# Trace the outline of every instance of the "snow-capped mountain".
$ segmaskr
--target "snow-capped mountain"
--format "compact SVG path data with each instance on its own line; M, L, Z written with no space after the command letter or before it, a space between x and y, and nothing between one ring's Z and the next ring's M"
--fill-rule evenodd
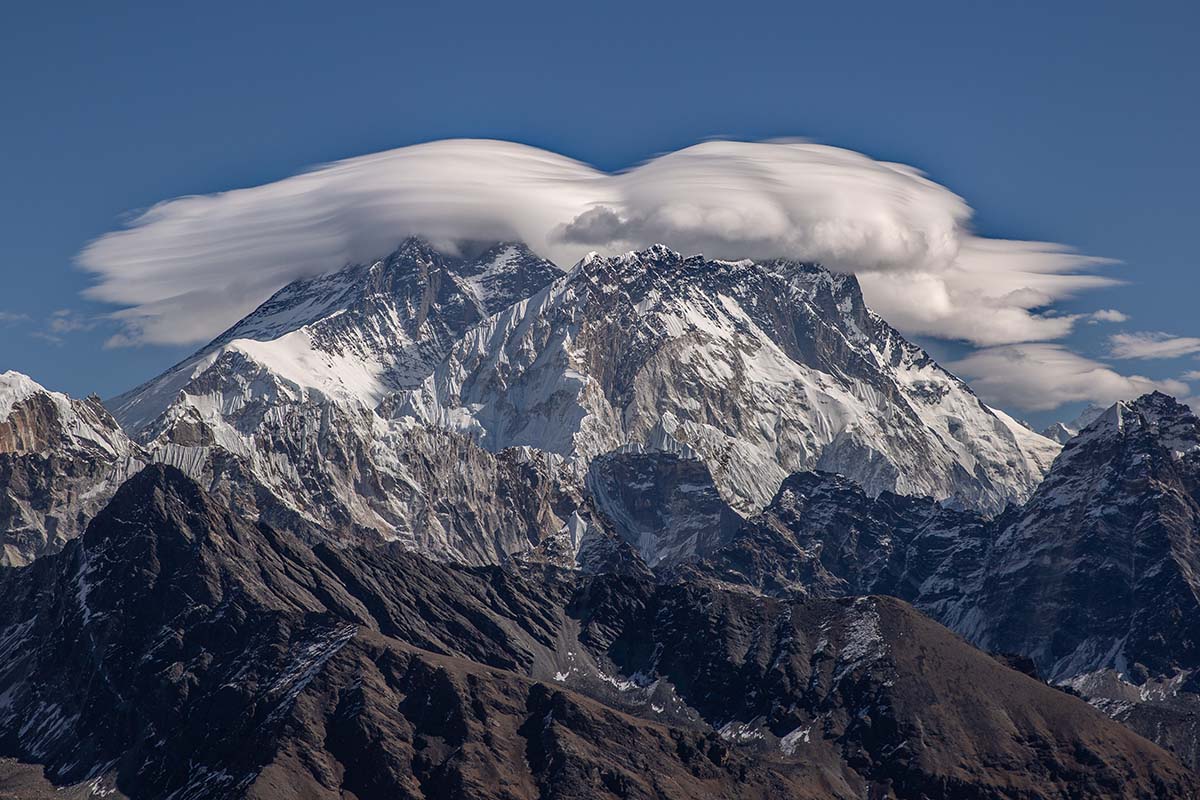
M587 257L567 275L516 243L477 247L467 255L447 256L418 240L409 240L385 260L290 284L238 324L172 370L109 403L116 417L159 460L179 467L217 492L245 471L277 501L247 505L291 509L302 521L341 537L393 539L412 549L472 563L493 563L554 538L576 554L589 535L610 535L611 526L586 508L583 483L592 459L618 449L667 450L704 460L722 496L744 514L761 509L791 471L815 468L843 471L874 493L886 490L925 495L992 512L1029 495L1058 447L984 404L962 383L866 308L856 281L809 264L687 259L661 246L614 258ZM495 499L516 496L503 485L505 450L515 447L541 462L555 496L577 498L572 508L492 529L514 512ZM460 462L473 464L471 479L447 483L447 475L462 473ZM458 515L443 508L464 503L472 512Z
M865 307L856 279L812 265L787 262L714 261L657 247L616 257L587 256L567 275L466 332L419 388L396 395L394 417L466 432L492 451L515 445L536 447L578 463L632 444L649 450L685 447L705 460L727 501L748 514L767 504L786 475L799 470L820 469L845 473L874 494L887 490L931 497L993 513L1028 497L1059 447L982 403L970 389Z
M390 392L418 384L460 334L491 314L532 293L562 273L520 244L496 244L470 256L448 256L411 237L386 259L291 283L200 351L166 373L107 403L122 426L141 440L149 441L182 420L197 416L220 432L224 421L233 423L241 435L270 404L328 400L371 410Z
M125 479L145 463L145 456L94 396L81 401L46 389L25 375L8 370L0 376L0 565L24 564L43 553L56 550L79 533Z

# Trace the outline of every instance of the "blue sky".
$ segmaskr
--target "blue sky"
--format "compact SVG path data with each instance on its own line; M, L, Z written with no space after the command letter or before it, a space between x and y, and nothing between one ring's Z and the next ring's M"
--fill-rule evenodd
M1198 336L1192 230L1198 217L1200 56L1194 45L1200 11L1188 3L920 4L458 4L422 9L389 4L301 2L285 5L212 3L185 8L169 4L8 4L0 14L0 367L25 371L52 389L109 396L159 372L194 346L103 347L114 327L101 316L115 309L79 298L94 279L72 264L81 248L139 210L164 199L266 183L331 160L447 137L494 137L537 145L613 171L714 136L753 140L795 135L919 167L973 205L976 229L984 235L1061 242L1121 262L1102 270L1128 284L1086 293L1056 306L1062 314L1115 308L1131 317L1125 323L1079 324L1067 343L1073 351L1129 372L1164 380L1200 367L1185 343L1164 349L1182 357L1110 359L1113 334L1159 332L1178 337ZM966 350L958 344L923 340L941 359L957 360ZM1037 422L1070 412L1077 402L1029 415Z

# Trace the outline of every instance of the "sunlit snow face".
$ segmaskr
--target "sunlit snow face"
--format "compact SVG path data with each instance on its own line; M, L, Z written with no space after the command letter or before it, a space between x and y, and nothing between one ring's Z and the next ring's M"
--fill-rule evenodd
M450 139L341 161L273 184L163 202L133 220L129 227L94 240L80 255L80 264L100 277L90 296L126 307L116 315L127 327L112 343L189 343L210 339L287 282L386 254L406 235L418 235L449 251L461 240L521 240L565 268L590 249L609 253L662 242L678 250L723 258L796 257L861 275L870 303L906 330L991 344L1053 338L1068 333L1074 318L1042 316L1036 310L1076 291L1106 283L1106 279L1069 273L1095 262L1053 245L981 239L968 232L971 210L963 199L908 167L881 162L851 151L803 142L709 142L661 156L624 173L605 173L580 162L536 148L500 141Z

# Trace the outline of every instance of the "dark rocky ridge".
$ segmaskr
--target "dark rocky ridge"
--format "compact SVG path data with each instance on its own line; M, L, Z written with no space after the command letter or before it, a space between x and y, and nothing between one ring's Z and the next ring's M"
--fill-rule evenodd
M1079 701L1009 669L894 599L775 600L693 584L661 585L637 575L589 577L537 564L514 570L454 567L380 549L309 547L291 535L241 520L176 470L155 465L126 483L80 539L26 567L0 571L0 754L43 766L54 785L93 784L132 797L497 797L971 797L1186 796L1197 791L1196 779L1174 759Z

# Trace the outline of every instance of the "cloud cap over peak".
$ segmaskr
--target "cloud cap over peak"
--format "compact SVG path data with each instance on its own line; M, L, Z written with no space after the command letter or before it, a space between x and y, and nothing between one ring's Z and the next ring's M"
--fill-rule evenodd
M868 301L902 330L990 345L1057 338L1069 333L1077 318L1047 313L1052 302L1113 281L1084 271L1100 262L1057 245L981 238L970 232L971 209L962 198L910 167L876 160L846 149L798 141L752 143L713 140L663 155L627 171L609 174L559 154L511 142L466 139L437 141L339 161L271 184L161 202L133 219L127 227L94 240L79 254L78 263L99 278L87 295L123 307L114 315L126 325L113 344L202 342L231 325L289 281L384 256L405 236L418 235L447 250L462 240L520 240L565 268L591 249L611 253L661 242L677 250L723 258L786 257L817 262L861 276Z

